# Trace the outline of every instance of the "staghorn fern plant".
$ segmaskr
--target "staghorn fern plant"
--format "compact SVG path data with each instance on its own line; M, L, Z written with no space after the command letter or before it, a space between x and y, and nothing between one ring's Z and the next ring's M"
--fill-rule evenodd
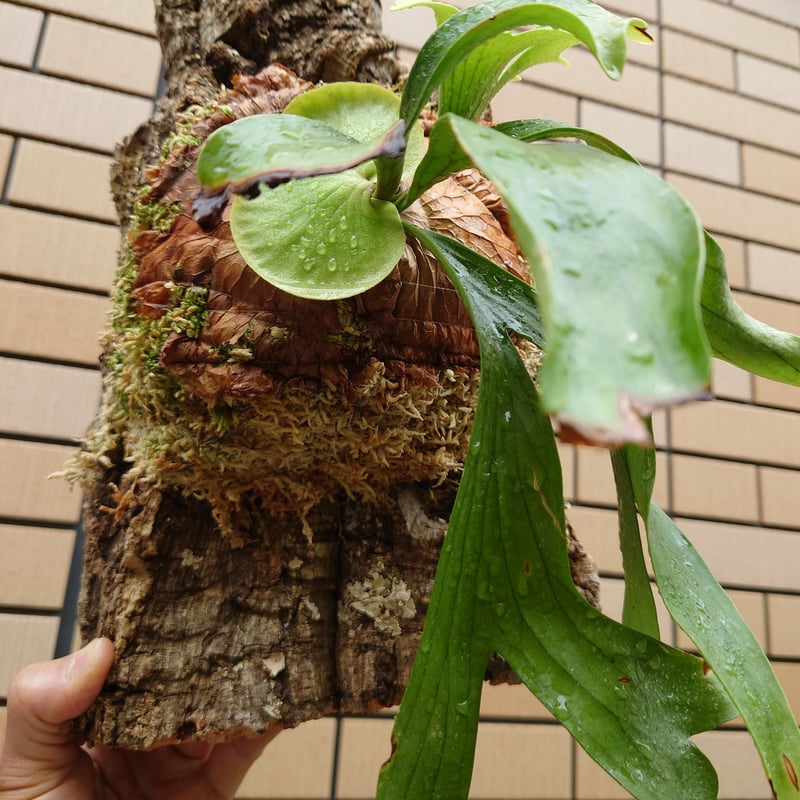
M293 99L284 114L251 116L222 127L209 138L198 161L197 217L210 217L234 194L230 225L238 248L254 271L280 289L307 299L349 298L379 283L400 259L408 236L425 246L444 268L472 317L481 350L481 383L470 448L443 550L416 663L395 725L392 756L380 774L378 798L460 798L468 796L483 674L490 654L499 653L527 686L601 766L636 798L714 798L717 774L689 738L740 714L751 732L776 797L799 797L800 733L761 647L691 544L651 498L656 467L648 415L657 407L703 398L708 393L712 355L766 377L800 385L800 339L752 320L735 304L728 286L724 256L686 201L617 145L597 133L533 118L490 127L477 122L496 92L530 65L561 60L564 50L583 43L611 79L622 76L627 40L648 41L643 20L619 18L589 0L490 0L462 10L431 0L401 0L394 8L432 7L438 27L418 55L400 96L375 86L331 83ZM619 528L626 583L622 625L590 606L573 587L568 563L562 479L554 429L565 439L609 448L618 492ZM428 188L470 166L486 176L506 205L511 228L533 278L530 285L461 242L415 224L414 204ZM697 644L700 659L661 643L638 521L642 519L656 583L670 614ZM532 380L510 334L531 341L545 353L536 380ZM438 90L438 117L430 128L427 150L418 118Z

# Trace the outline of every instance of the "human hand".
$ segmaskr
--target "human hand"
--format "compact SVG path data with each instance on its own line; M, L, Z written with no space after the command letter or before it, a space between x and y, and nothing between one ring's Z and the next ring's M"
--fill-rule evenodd
M46 797L50 800L196 800L232 798L247 771L266 745L280 731L277 725L259 738L245 738L222 744L193 743L159 748L149 751L130 751L105 747L87 748L77 744L71 721L85 711L99 694L114 658L114 647L108 639L97 639L76 653L60 659L29 666L19 673L9 688L5 742L0 759L0 796L4 800L31 800Z

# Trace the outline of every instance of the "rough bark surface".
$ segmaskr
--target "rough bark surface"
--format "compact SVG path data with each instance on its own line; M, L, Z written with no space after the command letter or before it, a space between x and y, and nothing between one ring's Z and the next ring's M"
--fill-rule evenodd
M336 711L365 712L398 703L409 675L456 486L452 479L436 488L399 481L380 491L370 503L343 494L314 507L308 514L278 513L256 493L245 496L233 521L236 531L222 530L211 504L186 492L144 481L122 448L104 454L94 468L83 509L87 543L81 614L82 638L109 635L118 653L108 685L81 723L89 742L140 749L189 740L221 740L263 731L277 720L288 727ZM192 105L207 105L236 74L252 74L278 60L308 80L365 80L388 83L398 76L390 43L379 34L380 3L369 0L155 0L169 90L152 119L119 148L113 190L125 234L136 198L176 121L176 114ZM570 553L580 583L590 596L597 586L580 547L573 542ZM499 681L509 677L506 666L493 659L489 676Z

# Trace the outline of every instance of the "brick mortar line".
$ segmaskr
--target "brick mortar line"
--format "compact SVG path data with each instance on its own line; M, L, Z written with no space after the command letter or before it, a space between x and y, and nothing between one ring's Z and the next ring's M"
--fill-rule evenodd
M772 64L790 69L800 70L800 64L768 56L759 51L743 49L741 45L737 46L717 39L700 36L696 31L666 23L660 29L681 34L702 42L745 54ZM771 22L786 29L799 30L790 25L782 25L774 19L770 20L759 16L758 19ZM753 16L739 7L728 6L743 14Z
M58 618L60 612L59 608L29 606L10 604L0 604L0 614L6 614L14 616L30 616L52 618Z
M697 180L702 183L743 192L758 198L770 199L779 201L791 206L798 207L798 200L770 194L746 187L740 184L727 183L716 179L687 172L683 170L674 168L668 168L666 172L672 174ZM773 243L773 246L793 252L792 250ZM741 143L743 140L734 140Z
M0 64L0 68L15 72L38 76L44 79L58 81L76 86L105 91L115 95L119 95L123 97L138 100L150 100L152 97L152 93L139 93L116 87L96 83L92 83L72 77L49 73L40 72L36 70L24 68L13 64Z
M681 512L673 512L670 517L677 519L722 525L732 525L743 528L748 528L767 533L771 532L796 534L800 536L800 528L768 524L763 524L738 518L724 518L698 515ZM616 513L617 505L610 502L589 502L575 499L570 502L571 509L607 511Z
M109 157L113 156L113 151L109 149L104 149L98 148L88 145L79 145L27 132L21 133L17 130L4 126L0 126L0 133L12 136L16 139L19 138L43 144L50 144L94 155L99 155Z
M81 361L77 361L66 359L51 358L46 356L42 356L23 354L7 351L0 350L0 357L34 363L83 369L87 371L100 371L99 363L97 364Z
M61 218L69 219L86 222L104 224L116 227L118 223L105 218L87 215L68 210L62 210L52 207L37 205L31 202L9 201L7 198L2 204L8 207L23 210L50 213Z
M10 432L0 429L0 445L4 442L12 442L22 444L28 444L67 447L77 449L80 443L73 437L46 436L14 432Z
M35 517L16 517L5 515L0 515L0 526L26 527L33 528L74 532L76 526L75 522L47 520Z
M127 27L122 24L95 18L68 11L62 10L55 11L51 9L43 8L42 3L31 2L28 0L10 0L13 5L34 10L40 11L46 14L51 14L89 23L114 30L138 35L148 39L154 40L157 38L155 31L146 31L140 28L131 27Z
M42 280L0 271L0 281L4 281L42 288L47 288L62 291L72 292L76 294L86 295L95 297L110 298L110 289L85 287L56 281L52 281ZM9 208L15 208L15 206L6 205ZM61 216L55 214L51 216Z

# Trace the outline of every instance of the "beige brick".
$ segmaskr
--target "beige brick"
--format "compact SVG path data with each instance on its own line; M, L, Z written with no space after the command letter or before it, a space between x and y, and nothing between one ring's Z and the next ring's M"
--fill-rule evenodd
M747 188L768 194L793 200L800 200L800 158L789 156L773 151L746 144L742 148L743 178L743 185Z
M400 11L390 11L392 3L382 3L382 26L384 34L396 42L402 47L415 51L419 50L424 43L435 30L435 22L432 10L422 7L413 8Z
M685 406L671 410L671 423L672 443L676 449L784 466L800 466L800 415L781 410L767 409L720 401Z
M746 246L749 268L749 286L753 291L800 302L800 253L788 251L760 244L751 243Z
M758 377L754 377L754 391L755 401L760 404L795 410L800 410L800 388Z
M657 448L663 448L667 446L668 441L667 420L668 418L666 409L659 409L654 412L652 416L653 436L655 444Z
M711 0L670 0L661 6L661 23L663 27L675 28L690 34L701 33L704 38L746 52L758 54L793 65L800 66L800 40L793 29L734 8L723 6Z
M270 744L248 773L235 797L242 799L271 797L289 799L300 798L307 800L330 797L335 733L335 720L323 719L306 723L295 729L283 731Z
M781 106L786 106L795 110L800 110L800 72L796 67L792 68L743 53L737 53L737 65L738 91L742 94L751 96Z
M601 572L622 575L622 562L618 539L618 518L615 510L599 509L586 506L575 506L568 509L567 516L573 527L578 538L593 558Z
M616 490L609 452L603 448L581 447L577 449L577 498L580 502L590 504L616 505ZM657 503L664 505L668 494L668 474L663 454L657 453L657 472L653 495Z
M485 683L482 690L480 714L482 718L535 719L554 719L550 713L530 691L526 686L519 684L511 686L506 684L492 686Z
M116 222L116 213L110 191L110 158L73 149L23 139L18 144L17 154L7 196L12 203L89 217L101 221Z
M600 597L602 610L605 615L618 622L622 621L625 591L625 583L623 579L601 578ZM652 587L660 633L660 640L668 644L672 644L675 638L673 634L674 624L659 594L654 583ZM647 561L649 568L649 559Z
M800 335L800 305L777 299L735 292L734 296L744 310L756 318L779 329Z
M44 16L41 12L6 2L0 2L0 30L2 34L0 38L0 63L28 68L32 66L39 37L42 21Z
M663 68L665 72L697 80L731 90L735 89L735 76L734 55L731 49L669 29L662 29L661 35L663 58Z
M513 800L517 798L528 800L558 800L571 798L572 749L569 735L564 728L553 726L519 725L512 726L493 723L483 723L479 727L473 776L469 797L483 800Z
M582 503L616 506L616 491L609 453L605 448L581 447L576 450L576 498Z
M760 471L763 508L763 520L766 524L792 527L800 530L800 471L761 467Z
M608 0L601 5L609 10L613 11L621 15L628 15L643 19L649 23L655 21L658 15L658 9L656 0Z
M727 590L727 594L742 617L758 641L762 648L767 648L767 631L765 595L759 592L735 590ZM676 643L679 648L691 651L695 650L694 645L687 635L682 629L678 628L677 632Z
M747 731L735 730L718 730L700 734L695 741L698 747L709 757L719 776L719 785L718 800L769 800L773 796L763 770L759 756L752 739Z
M102 297L0 280L0 350L9 353L95 365L99 354L98 333L104 327L108 306L107 298Z
M753 194L740 189L713 184L668 172L666 177L669 183L679 190L691 203L707 228L745 238L774 244L792 249L800 249L800 205L786 201Z
M656 116L659 111L658 72L635 64L627 64L621 81L613 81L608 78L588 51L576 48L566 55L572 67L566 68L558 64L547 64L534 67L524 73L524 78L534 83L581 97L589 97L595 100Z
M673 507L675 513L754 522L758 520L759 510L757 484L757 469L753 465L673 454L671 458L672 473Z
M8 135L0 134L0 181L4 181L6 174L13 146L14 138Z
M744 9L775 19L782 23L788 23L796 27L800 27L800 8L795 0L769 0L769 2L764 2L764 0L727 0L735 6Z
M730 285L736 288L745 288L747 281L745 262L745 243L740 239L732 238L713 231L713 236L723 251L726 261L726 266Z
M374 798L380 766L389 758L391 751L391 733L394 721L387 719L344 719L341 726L339 767L337 775L336 796L345 800L357 800Z
M114 226L73 219L0 205L0 272L6 276L17 277L83 289L106 290L110 288L116 265L120 234Z
M786 695L795 717L796 718L800 717L800 663L774 662L772 666L779 681Z
M155 34L155 20L153 4L147 0L127 0L123 2L116 0L26 0L27 5L54 12L61 12L65 14L148 34Z
M72 525L76 523L79 515L81 499L80 492L71 488L64 479L48 479L52 474L62 469L66 461L76 451L73 447L25 442L8 439L0 439L0 485L3 489L0 499L0 517Z
M43 436L64 439L81 437L95 414L99 401L101 380L99 371L61 366L0 357L0 431L6 433Z
M156 39L110 28L53 14L48 20L39 62L39 69L43 73L150 97L155 93L158 83L161 61L161 52Z
M658 43L661 35L660 27L655 22L656 16L648 16L644 18L647 25L647 31L654 41L650 43L628 40L626 57L628 63L636 64L657 69L659 65L660 56ZM612 10L610 5L606 3L604 6ZM640 13L633 16L642 16Z
M800 626L798 622L800 618L800 595L786 595L768 594L766 598L769 626L770 657L778 657L795 658L800 657Z
M714 395L720 398L753 401L753 383L751 374L724 361L714 359L713 364L713 379L712 384Z
M612 778L582 749L578 747L576 751L575 764L575 797L581 800L626 800L633 797Z
M666 75L663 82L664 96L664 110L666 119L718 133L732 138L763 145L791 153L800 154L800 114L792 110L776 107L758 100L744 97L670 75Z
M11 680L22 668L32 663L50 659L54 651L59 622L58 617L35 616L19 614L8 614L0 613L0 640L4 642L0 652L0 696L5 697Z
M131 133L151 115L152 103L147 99L125 95L105 89L92 87L43 75L27 73L0 66L0 85L4 86L3 101L0 105L0 128L17 133L111 153L115 144Z
M578 102L576 98L557 92L535 86L525 82L513 82L506 85L498 94L492 102L493 118L497 122L534 117L554 120L567 125L577 125L578 111Z
M660 124L657 118L644 115L600 104L583 99L580 103L580 126L599 132L617 142L643 163L653 165L661 164Z
M796 591L798 586L796 565L800 559L800 538L797 533L730 523L716 523L680 518L676 522L689 539L693 542L715 576L724 585L744 586L782 591Z
M740 169L739 145L735 140L667 122L664 126L664 166L669 169L725 183L739 184L741 180Z
M3 554L2 579L0 583L0 605L9 606L59 610L63 604L70 564L75 541L75 531L11 525L0 525L0 550Z
M562 468L563 489L565 500L573 500L575 496L575 471L576 449L573 445L568 445L558 442L558 450Z

